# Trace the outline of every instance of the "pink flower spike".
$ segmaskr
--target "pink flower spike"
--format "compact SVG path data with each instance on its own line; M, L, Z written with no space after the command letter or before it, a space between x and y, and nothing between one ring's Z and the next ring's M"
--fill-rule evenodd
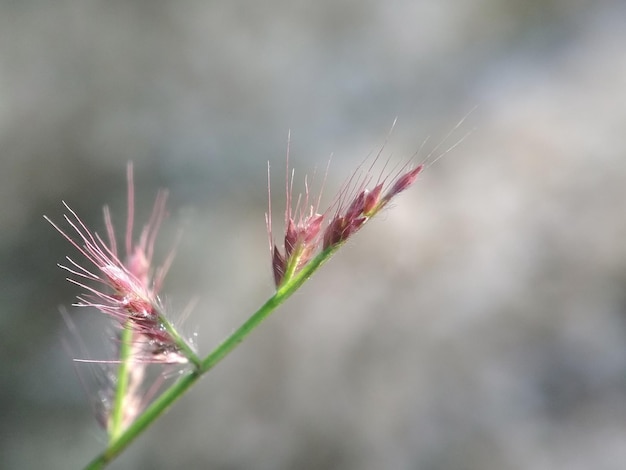
M170 367L192 362L196 367L199 361L194 352L192 345L184 341L164 316L159 294L165 275L173 260L172 250L161 267L153 268L153 257L157 234L166 214L165 204L168 194L162 190L158 193L150 219L143 228L137 242L133 238L134 215L134 198L133 169L130 163L127 170L128 191L128 211L124 243L126 252L124 261L119 254L112 217L108 207L103 208L107 242L91 230L67 204L63 203L68 213L63 217L71 229L65 230L45 216L45 218L84 258L85 267L70 257L66 257L67 265L59 266L69 273L68 281L80 287L83 292L77 296L75 306L93 308L110 317L119 329L113 343L118 352L118 360L106 361L83 360L101 365L104 378L96 400L102 405L95 408L98 420L108 430L110 436L129 426L147 405L164 382L164 376L160 376L154 381L145 371L151 364ZM124 394L120 401L119 392Z
M424 162L411 169L411 158L400 167L389 169L390 159L383 160L381 156L386 142L374 156L365 158L343 185L329 207L323 211L319 211L319 199L315 207L309 205L309 186L305 177L305 193L302 202L300 195L294 202L293 191L294 173L289 171L289 151L287 157L286 186L285 232L282 252L273 241L271 226L271 196L269 170L268 164L268 195L270 199L269 209L266 218L272 258L272 266L276 287L280 287L305 266L321 250L334 249L345 242L363 227L367 221L381 211L393 198L413 185L424 167ZM376 167L380 168L378 175L374 175Z
M151 265L157 233L165 215L166 192L161 191L157 196L151 217L141 233L138 243L133 244L134 206L134 193L132 164L128 165L128 213L125 243L127 258L125 263L118 257L115 233L109 208L105 207L104 212L105 226L108 238L108 244L96 233L91 231L73 210L64 203L69 215L63 216L74 232L74 236L62 229L47 217L44 218L85 257L86 261L94 268L87 269L68 257L69 266L60 266L72 275L68 280L84 289L86 293L78 297L79 301L76 305L83 307L93 307L118 320L121 329L129 326L135 330L137 335L145 337L140 357L165 357L161 351L168 351L168 357L178 363L187 361L175 340L167 331L162 322L163 308L158 296L165 274L172 260L172 253L161 268L154 269ZM87 281L93 281L96 285L86 285ZM175 353L180 357L174 358Z
M362 228L365 223L379 212L392 198L412 185L416 180L418 175L423 169L423 165L419 165L414 169L407 171L403 169L399 175L393 178L392 183L386 184L387 176L381 174L378 178L376 186L370 191L365 186L373 179L369 172L362 176L353 174L336 199L336 206L335 215L324 231L323 240L323 249L327 249L338 245L344 242ZM350 203L346 203L347 195L352 195ZM381 198L385 186L389 188ZM380 153L370 167L370 172Z
M311 203L311 197L308 179L304 178L305 189L304 196L299 195L294 205L293 190L294 172L289 170L289 138L288 140L285 188L286 201L284 214L285 226L285 232L282 252L274 242L272 231L271 193L270 168L268 162L268 211L266 215L266 220L275 285L277 288L299 271L308 263L319 247L321 242L320 237L326 215L318 213L319 197L316 203Z

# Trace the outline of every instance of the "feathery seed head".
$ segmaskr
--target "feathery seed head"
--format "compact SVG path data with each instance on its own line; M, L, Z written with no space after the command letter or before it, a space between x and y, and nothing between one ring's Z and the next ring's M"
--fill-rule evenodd
M103 386L98 392L99 405L95 408L98 422L110 431L123 429L133 422L163 383L164 377L157 378L151 385L146 383L146 369L151 364L165 365L197 363L193 348L181 338L164 316L162 305L158 295L173 257L172 252L161 267L153 269L152 261L157 233L165 215L166 192L158 193L150 219L143 229L137 242L133 240L134 206L134 193L132 167L129 163L127 175L128 181L128 214L125 238L126 257L123 262L118 253L116 237L111 215L108 208L104 208L105 226L108 238L107 243L95 232L91 231L73 210L64 203L68 213L63 217L71 229L66 231L46 217L48 221L85 258L86 264L82 265L67 256L65 265L58 265L70 274L67 280L82 288L84 292L78 296L75 306L95 308L114 319L119 330L114 343L120 352L118 361L79 361L98 363L104 370ZM126 383L125 390L120 396L117 387L117 383ZM126 381L118 380L118 373L126 375Z
M380 174L378 183L370 190L365 187L372 178L368 172L360 181L353 183L351 188L351 183L356 177L356 172L337 198L335 213L324 232L323 241L323 249L335 247L344 242L363 227L367 221L378 213L396 196L401 192L409 188L415 181L418 175L423 170L423 164L411 170L404 169L387 185L385 181L387 177ZM385 186L389 188L382 196ZM354 193L357 195L347 196Z
M319 199L313 203L311 197L308 178L304 179L305 189L304 196L299 195L294 202L293 193L294 172L289 173L289 146L287 154L285 187L286 203L284 215L285 232L282 252L274 242L272 231L271 191L270 178L270 168L268 162L268 211L266 215L266 222L270 247L273 274L276 287L281 285L299 271L314 255L319 246L325 215L318 213Z
M92 232L69 206L64 203L69 215L64 215L65 220L72 230L68 233L46 217L49 223L81 253L91 267L86 267L67 257L68 265L58 265L70 273L68 280L82 288L85 292L77 297L78 301L75 305L82 307L94 307L117 320L121 328L132 327L141 338L136 341L142 345L141 358L153 362L186 362L187 359L163 325L162 319L163 309L158 294L172 258L171 254L162 267L153 270L151 266L157 232L165 215L166 192L159 192L151 218L143 229L138 242L133 244L134 193L132 167L129 163L128 170L128 216L126 234L126 262L121 261L117 251L115 232L109 210L105 206L104 213L108 244L96 232ZM164 356L163 351L169 352Z
M423 163L411 169L408 162L393 175L386 172L387 160L372 189L366 187L376 178L371 174L383 150L384 145L364 172L363 167L368 160L363 161L341 189L328 209L321 213L319 211L320 194L315 205L310 204L310 195L308 182L305 177L305 197L299 196L294 202L293 191L294 172L289 173L289 156L287 154L285 226L284 242L282 252L273 241L271 222L271 195L268 164L268 191L270 195L270 202L266 220L270 242L274 280L277 288L290 279L308 263L320 250L336 248L361 229L367 221L378 213L394 198L413 184L424 167Z

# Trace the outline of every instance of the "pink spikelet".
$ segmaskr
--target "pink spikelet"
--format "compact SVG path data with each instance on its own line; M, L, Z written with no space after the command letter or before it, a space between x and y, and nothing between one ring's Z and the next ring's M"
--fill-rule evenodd
M133 241L134 203L133 169L130 163L127 170L128 186L128 212L124 243L126 255L124 261L120 258L112 218L108 207L103 208L107 240L88 228L76 213L64 202L67 213L63 216L69 229L65 230L45 216L47 221L76 249L83 259L82 264L67 256L65 264L59 266L69 273L67 280L83 289L74 306L94 308L113 319L120 332L115 342L115 346L121 346L122 330L130 329L130 337L127 373L127 387L123 397L121 425L125 429L145 407L163 381L162 376L150 385L146 385L146 368L151 364L170 366L174 364L187 364L190 360L191 345L181 349L182 338L174 338L164 316L164 310L159 295L166 274L173 260L173 251L160 267L153 268L154 247L159 229L165 217L167 193L163 191L158 193L150 219L143 228L137 241ZM98 392L99 402L96 411L99 422L109 430L111 425L113 403L115 399L119 361L76 360L80 362L95 362L101 366L104 373L101 388Z
M293 185L294 175L289 176L289 161L287 156L285 189L286 199L286 204L284 216L285 232L282 253L273 240L271 218L271 194L269 164L268 168L268 192L269 206L266 218L272 261L272 268L276 287L281 285L286 277L291 277L301 269L314 255L319 245L324 221L324 215L318 213L319 199L314 205L311 201L308 181L305 177L305 197L299 196L294 207L293 202Z
M159 295L165 275L172 262L174 254L170 254L163 265L155 269L151 267L157 233L165 216L166 192L161 191L157 196L151 217L143 229L137 243L133 243L134 196L132 167L129 163L128 170L128 216L125 240L126 258L123 263L118 253L114 227L108 207L104 207L104 217L108 240L108 244L97 233L90 230L67 204L63 202L68 213L63 216L71 230L65 231L47 217L47 221L68 240L87 262L87 268L70 257L66 257L67 263L59 266L71 274L66 280L84 289L78 297L75 306L95 308L117 320L121 327L131 327L138 337L138 342L142 345L139 359L152 363L186 363L188 359L182 352L174 339L162 324L163 307Z
M400 193L411 187L423 169L422 164L410 169L405 168L387 184L383 181L378 183L371 191L364 187L369 180L369 176L356 185L356 195L346 198L349 203L346 208L347 202L339 197L333 216L324 232L323 239L323 249L333 248L343 243L363 227L365 223L377 214L394 198Z
M413 166L410 159L396 171L386 171L389 161L386 161L375 182L372 173L374 167L378 161L385 146L385 142L367 170L361 173L361 169L367 161L365 160L340 191L330 209L325 214L333 212L322 234L322 250L336 249L364 226L366 222L383 210L391 201L414 184L421 172L458 146L471 132L466 134L444 151L439 149L455 131L460 128L471 112L462 118L420 164ZM368 188L373 182L373 189Z
M362 228L368 221L386 207L391 200L414 184L418 176L424 168L423 163L413 167L408 162L393 174L385 173L388 161L374 183L372 189L366 188L373 182L372 170L381 155L380 151L365 172L361 171L364 161L339 192L330 207L320 213L319 208L320 194L315 205L310 203L311 198L306 177L304 198L298 196L294 207L293 198L293 173L289 176L288 157L287 162L285 232L282 252L273 241L271 221L271 196L268 165L268 189L270 201L266 216L275 285L279 288L296 274L317 254L322 250L336 249Z

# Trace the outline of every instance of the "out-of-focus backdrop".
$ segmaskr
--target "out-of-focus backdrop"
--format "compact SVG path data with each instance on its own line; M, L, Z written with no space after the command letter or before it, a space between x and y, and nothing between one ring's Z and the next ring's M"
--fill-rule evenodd
M418 161L442 141L441 152L471 131L470 137L424 173L417 184L347 246L295 296L140 439L110 468L313 469L624 469L626 453L626 7L622 1L445 0L212 2L4 1L0 3L0 335L0 468L78 469L103 448L104 440L63 343L67 328L58 310L67 307L91 349L107 334L92 312L71 309L76 290L55 265L73 251L41 216L60 220L64 199L91 225L102 232L101 206L109 202L119 227L125 219L125 162L135 162L138 218L147 217L158 187L171 190L170 211L158 253L164 256L180 230L184 234L164 294L172 312L198 300L185 328L198 334L199 350L205 354L273 292L264 221L267 161L271 161L275 188L282 185L288 129L296 180L333 159L326 185L327 200L366 155L379 149L396 116L399 121L382 155L401 162L423 146ZM445 135L474 107L465 124L449 138ZM283 205L282 190L275 190L274 208Z

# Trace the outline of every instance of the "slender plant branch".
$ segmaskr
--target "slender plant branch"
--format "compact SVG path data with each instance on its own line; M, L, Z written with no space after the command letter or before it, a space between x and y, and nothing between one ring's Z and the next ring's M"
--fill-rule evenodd
M315 257L300 271L281 286L273 296L250 317L207 356L203 359L199 369L194 369L167 389L121 434L117 436L112 435L108 447L89 464L85 468L85 470L95 470L103 468L114 459L176 401L204 374L210 370L232 351L280 305L285 301L305 283L317 269L329 259L340 246L336 245L321 252Z
M68 213L63 217L71 229L67 232L46 217L51 224L87 261L87 268L67 257L66 264L58 266L71 274L68 280L84 290L75 305L94 308L120 321L119 365L108 372L118 375L107 383L107 398L112 394L113 406L104 410L102 422L106 423L109 437L108 447L85 468L91 470L104 468L150 426L201 377L229 354L274 311L307 281L341 246L394 198L414 184L425 163L413 167L409 161L393 172L386 174L387 162L382 163L383 170L377 178L370 173L380 156L380 151L367 170L362 171L362 164L341 189L328 209L318 214L318 206L309 206L309 186L305 177L305 192L303 198L292 193L293 173L290 178L287 163L285 225L283 242L280 246L275 243L272 233L271 203L266 216L272 267L276 292L234 332L202 360L191 345L177 330L164 313L159 297L163 277L172 260L170 256L155 273L151 263L156 234L165 214L165 193L160 192L156 199L152 215L136 243L132 242L134 205L132 165L127 170L129 196L126 238L127 258L124 262L118 257L114 229L109 211L105 208L105 223L109 240L108 244L95 232L91 231L72 209L64 203ZM144 375L147 364L185 364L189 365L183 376L162 392L148 405L155 388L146 390ZM163 381L153 383L158 388L164 386Z
M131 353L133 331L128 321L122 329L119 350L119 358L120 362L117 373L117 380L115 392L115 398L108 431L109 437L109 441L114 442L122 434L124 421L124 404L127 392L129 381L129 367L132 360Z

